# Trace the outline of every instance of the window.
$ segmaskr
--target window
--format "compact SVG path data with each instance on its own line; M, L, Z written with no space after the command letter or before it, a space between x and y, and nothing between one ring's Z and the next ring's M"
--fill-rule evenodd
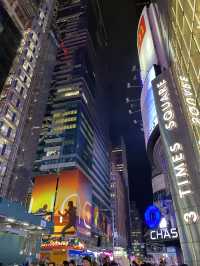
M18 99L17 98L16 107L18 108L20 104L20 100Z
M6 148L6 144L0 144L0 155L4 155Z
M49 150L51 151L47 151L46 155L47 157L54 156L59 156L60 152L57 150Z
M10 137L12 130L13 129L9 127L7 133L7 137Z
M13 115L14 115L13 111L11 111L7 106L7 108L6 112L5 117L10 120L13 121Z
M2 123L1 128L0 126L0 130L3 136L6 136L8 131L8 126Z
M6 170L6 166L5 163L1 162L0 163L0 175L3 176L4 175Z

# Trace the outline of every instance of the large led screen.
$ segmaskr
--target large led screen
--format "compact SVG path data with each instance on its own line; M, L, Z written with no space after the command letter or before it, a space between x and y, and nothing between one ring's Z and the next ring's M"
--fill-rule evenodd
M65 171L59 174L59 179L56 200L55 204L54 219L54 233L58 235L60 234L65 235L74 235L81 234L89 236L91 229L92 212L91 197L91 187L87 179L81 171L80 172L78 169Z
M152 65L152 67L149 72L144 83L141 96L141 109L143 124L145 140L146 147L147 146L149 138L150 138L151 134L156 126L158 125L158 120L157 115L154 98L152 86L151 82L156 76L154 67Z
M42 215L45 214L49 212L53 212L56 190L57 180L58 176L54 174L50 175L51 174L44 176L39 176L35 177L35 183L33 188L31 200L29 210L29 212Z
M159 62L158 61L153 41L153 39L149 22L147 7L144 7L144 8L141 15L138 27L137 36L137 44L139 60L141 72L141 76L143 83L144 83L146 76L153 64L157 64Z

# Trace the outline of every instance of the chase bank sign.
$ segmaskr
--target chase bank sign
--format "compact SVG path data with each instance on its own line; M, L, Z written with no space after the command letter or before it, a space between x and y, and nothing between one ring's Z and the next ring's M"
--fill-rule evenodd
M162 228L162 229L155 230L151 230L150 233L150 239L153 240L173 240L178 239L178 233L177 228L169 228L171 229L166 228Z

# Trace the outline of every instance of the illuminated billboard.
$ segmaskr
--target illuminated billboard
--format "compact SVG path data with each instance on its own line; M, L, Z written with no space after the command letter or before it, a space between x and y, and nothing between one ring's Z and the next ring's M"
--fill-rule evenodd
M162 74L157 77L153 82L154 99L155 99L162 141L169 169L170 182L173 201L179 229L180 239L185 259L187 259L189 253L191 258L199 258L200 234L200 194L199 161L198 163L199 158L196 154L194 149L195 141L191 135L187 120L181 105L182 98L180 97L180 93L177 88L177 85L170 70L165 70Z
M158 124L158 120L156 110L153 92L152 85L151 83L154 78L155 80L156 75L154 66L152 66L146 77L143 87L141 95L141 109L143 125L144 130L145 142L147 148L148 141L153 131Z
M178 239L178 233L177 228L160 228L162 229L152 230L150 232L150 239L153 240L171 240Z
M87 179L82 172L77 169L64 171L59 174L59 179L56 198L54 214L54 233L57 234L70 235L81 234L89 236L91 229L92 212L91 197L91 187Z
M94 208L93 206L93 225L95 229L96 227L96 230L99 226L99 209L96 205Z
M35 177L35 183L33 188L31 200L29 210L30 213L34 213L39 215L43 215L49 212L53 212L56 191L57 181L58 176L54 174L48 174L50 175L43 176L39 176Z
M139 21L137 35L137 44L139 60L141 72L141 76L143 83L144 83L146 76L150 69L153 65L158 63L158 61L153 41L153 39L151 31L150 24L148 16L147 7L144 7Z
M160 208L158 208L154 205L150 205L146 210L144 215L146 224L148 225L148 227L152 229L153 228L157 228L161 220L161 213L159 209Z

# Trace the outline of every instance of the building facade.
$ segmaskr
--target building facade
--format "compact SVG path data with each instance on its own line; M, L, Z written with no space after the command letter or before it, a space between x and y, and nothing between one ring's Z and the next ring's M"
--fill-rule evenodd
M59 40L59 47L57 50L57 58L51 83L50 94L40 136L38 151L34 169L35 174L59 173L66 169L74 168L79 168L85 173L92 185L93 189L93 200L101 209L109 209L109 159L107 149L107 141L104 127L101 123L99 110L95 107L99 105L98 92L98 88L96 76L95 47L99 45L97 39L95 44L93 40L96 29L89 29L89 22L94 14L94 4L89 1L72 1L70 2L60 1L58 8L57 24ZM105 38L99 33L101 38Z
M199 148L198 144L199 136L199 93L196 89L199 85L199 74L197 74L199 67L199 53L197 36L198 34L199 3L188 1L183 2L177 1L155 1L155 3L144 9L140 19L138 30L138 51L143 83L143 88L141 100L141 105L145 134L146 146L153 168L153 187L155 199L159 204L164 205L163 211L175 208L175 214L178 225L180 240L185 262L191 265L198 265L199 257L195 250L199 248L199 240L193 237L188 231L190 222L193 231L197 231L198 224L196 224L198 215L193 209L189 202L190 192L185 194L185 190L188 191L196 190L187 187L187 182L178 182L176 185L174 182L179 174L174 156L173 159L167 147L173 147L173 141L180 144L184 151L185 158L193 158L193 165L187 160L188 174L191 179L191 183L198 187L198 182L194 181L197 175L199 162ZM161 92L158 83L151 83L154 79L161 82L165 80L165 73L169 83L169 91L167 91L167 98L161 98L166 88ZM188 224L187 216L191 211L194 216ZM169 219L174 217L173 211L170 216L168 211L168 219L172 224L175 219ZM198 206L198 201L195 195L192 201L194 206ZM148 46L150 51L147 56L144 49ZM169 203L173 201L173 208L169 207ZM180 124L183 129L179 131ZM166 200L162 203L161 198ZM151 112L144 111L149 109ZM189 46L187 42L191 42ZM184 177L184 171L182 177Z
M111 175L112 181L111 185L114 187L111 187L111 201L114 206L115 204L114 214L115 218L116 232L116 238L115 240L117 245L124 247L126 245L128 253L130 250L130 212L129 189L128 177L127 164L126 153L126 149L124 141L122 137L121 137L119 142L113 147L111 155ZM122 206L124 206L124 212L122 216ZM125 220L125 225L124 223Z
M22 32L22 38L17 50L16 55L9 73L4 84L1 95L1 115L0 119L1 123L1 163L0 167L1 179L1 187L0 192L1 196L17 200L23 200L31 184L31 175L24 171L24 162L19 162L23 164L19 166L17 160L20 158L20 154L25 151L23 145L28 149L27 145L22 140L26 130L32 130L32 123L28 125L27 121L33 119L29 114L31 113L33 102L37 102L37 98L40 92L39 81L40 71L42 71L42 65L49 60L50 63L52 59L47 59L48 54L45 55L44 44L51 49L51 47L55 46L55 39L50 30L52 20L54 17L54 1L44 1L38 9L37 15L32 21L31 25ZM18 195L22 194L19 199L9 190L13 187L17 188L17 184L21 179L22 174L23 186L19 188ZM44 76L51 72L48 67L43 68L45 71ZM21 169L18 174L14 170L18 165ZM30 151L34 153L36 151Z
M113 214L113 218L114 224L113 223L114 239L114 246L119 247L123 247L121 248L127 249L127 234L126 223L123 222L127 219L127 215L126 208L127 210L126 201L126 195L125 184L122 178L122 177L116 169L116 165L112 162L112 156L111 159L111 206Z
M145 254L145 248L143 236L143 230L142 221L138 210L136 206L135 202L131 202L131 241L132 255L138 258L144 258Z
M36 1L28 0L11 0L5 1L7 0L2 0L2 2L9 15L15 24L17 28L21 31L25 30L28 26L30 26L34 17L37 16L38 9L40 5L41 0Z
M0 34L1 38L0 41L1 43L0 48L1 46L0 54L2 65L1 63L0 70L1 75L0 82L0 91L2 91L2 88L10 69L12 65L12 62L16 55L17 49L20 43L20 41L22 37L19 31L7 12L2 4L0 6Z
M33 159L36 149L37 137L36 130L39 131L39 125L35 128L37 118L42 120L42 105L46 104L44 95L48 94L46 83L51 75L51 64L55 57L56 40L55 40L51 24L54 17L54 1L44 1L36 5L36 1L17 1L1 1L0 6L0 98L0 194L1 198L0 205L0 216L1 224L0 229L1 247L1 253L0 255L2 264L21 264L27 259L35 258L39 249L39 244L41 240L41 235L45 232L46 220L42 225L42 218L27 213L25 202L28 192L32 185L31 174ZM44 51L44 45L48 50ZM40 101L43 97L43 103ZM48 52L52 53L50 56Z

